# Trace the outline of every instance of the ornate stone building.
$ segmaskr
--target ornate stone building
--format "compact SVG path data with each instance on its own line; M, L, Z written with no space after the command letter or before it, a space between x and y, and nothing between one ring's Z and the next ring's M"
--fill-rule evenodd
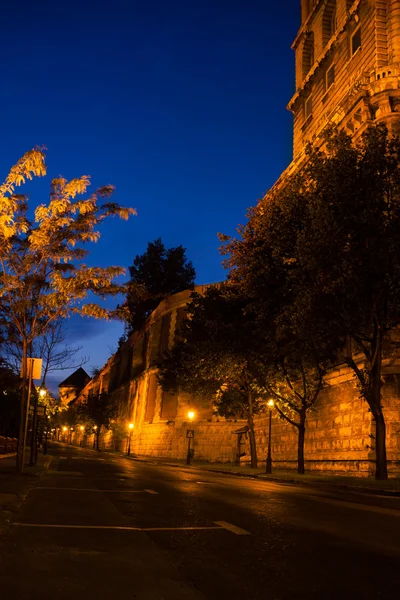
M277 186L303 162L305 143L322 143L321 133L328 124L335 124L357 137L369 124L384 121L394 132L400 128L400 0L301 0L302 23L293 45L296 57L296 91L288 105L294 116L294 160L278 181ZM194 448L196 457L211 460L234 461L237 452L239 432L244 423L218 419L213 414L211 401L205 405L194 406L194 401L184 395L175 396L165 392L157 385L155 362L160 352L172 346L176 329L184 316L190 292L181 292L162 302L149 318L143 330L134 333L102 369L98 377L88 383L76 401L92 391L107 391L116 397L119 407L119 419L123 433L130 421L135 425L131 442L132 451L139 454L183 458L186 452L187 413L190 407L196 411ZM366 402L360 398L353 375L347 368L338 366L326 379L327 386L320 395L316 409L308 418L305 447L306 468L338 472L349 471L361 475L374 472L374 426ZM391 474L400 473L400 357L394 356L384 362L383 401L387 432L388 467ZM292 426L274 417L272 441L273 464L295 468L298 437ZM259 461L266 460L268 427L267 418L256 419ZM121 448L128 436L124 432L119 441Z
M301 25L292 47L295 52L295 93L288 105L294 116L294 128L293 161L283 176L297 168L304 158L304 150L307 142L321 143L321 135L327 124L335 124L354 136L360 135L369 124L383 121L396 132L399 128L400 92L399 86L400 64L400 0L301 0Z

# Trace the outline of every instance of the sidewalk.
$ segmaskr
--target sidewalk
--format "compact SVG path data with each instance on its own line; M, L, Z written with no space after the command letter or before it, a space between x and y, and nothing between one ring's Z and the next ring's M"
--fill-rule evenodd
M41 473L48 469L53 457L48 455L38 454L38 465L31 467L25 467L23 474L16 474L16 455L8 455L0 460L0 535L5 530L10 520L28 494L37 483ZM26 462L28 462L28 454L26 454Z

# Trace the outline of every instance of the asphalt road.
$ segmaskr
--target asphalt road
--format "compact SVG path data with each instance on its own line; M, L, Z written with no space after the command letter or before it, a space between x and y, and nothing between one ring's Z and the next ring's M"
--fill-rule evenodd
M54 456L51 467L28 497L9 532L0 538L0 600L95 599L157 600L244 599L286 600L291 599L392 599L400 597L400 499L310 488L305 486L276 484L195 470L142 463L101 453L55 445L49 450Z

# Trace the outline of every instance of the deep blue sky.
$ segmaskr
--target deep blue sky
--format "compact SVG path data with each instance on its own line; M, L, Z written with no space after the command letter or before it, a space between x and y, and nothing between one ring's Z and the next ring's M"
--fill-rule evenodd
M45 202L49 179L59 174L69 178L90 173L94 186L111 183L118 188L114 199L139 211L128 223L116 220L106 224L99 244L91 246L91 263L101 265L117 264L129 267L135 255L146 250L147 242L161 236L166 246L184 245L196 269L198 284L224 279L216 232L233 233L237 225L244 222L246 209L265 193L292 159L292 117L285 107L294 90L294 55L290 47L300 23L300 0L277 3L267 0L117 0L111 1L28 2L24 0L2 6L1 33L1 97L2 132L0 150L0 177L27 150L36 145L47 146L48 180L29 186L32 203ZM84 346L83 353L91 357L88 366L101 366L116 347L122 325L69 321L69 339ZM67 373L59 373L52 382L63 380Z

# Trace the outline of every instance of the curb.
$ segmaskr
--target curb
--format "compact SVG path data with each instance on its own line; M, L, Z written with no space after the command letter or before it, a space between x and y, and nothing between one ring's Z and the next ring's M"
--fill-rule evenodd
M10 453L8 454L0 455L0 460L12 457L15 457L16 455L16 453Z
M292 479L287 479L279 477L267 477L263 474L257 474L234 472L221 469L206 469L201 466L195 465L191 465L189 469L205 472L221 474L250 479L257 479L261 481L276 483L283 485L297 485L313 487L325 487L334 490L345 490L356 493L378 496L382 496L400 498L400 491L392 490L378 489L348 485L343 483L339 484L332 482L319 481L317 480L311 481ZM189 468L185 465L175 463L165 462L161 459L157 461L157 457L149 457L150 460L136 456L128 456L124 453L115 452L106 450L104 454L127 458L132 461L156 466L161 465L180 469L185 472ZM73 445L67 445L82 450L88 450L98 454L98 451L91 448L87 448Z
M315 480L313 481L279 478L281 477L267 477L262 474L255 474L234 472L221 469L206 469L196 465L188 467L192 470L196 470L204 472L214 473L250 479L257 479L261 481L276 483L286 485L297 485L313 487L325 487L334 490L346 490L350 492L365 494L370 495L400 498L400 490L389 490L355 486ZM187 468L186 466L174 463L148 461L143 459L134 458L135 461L156 465L163 465L181 469L186 472Z

